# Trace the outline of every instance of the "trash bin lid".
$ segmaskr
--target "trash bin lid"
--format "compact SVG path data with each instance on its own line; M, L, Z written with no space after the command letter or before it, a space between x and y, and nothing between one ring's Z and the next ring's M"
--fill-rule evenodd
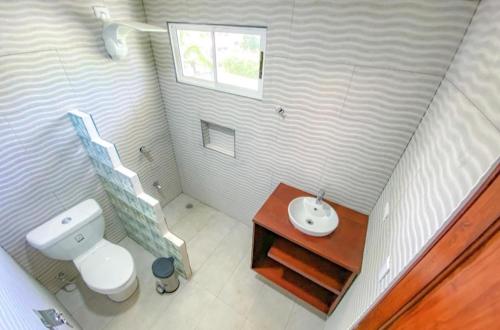
M165 257L160 257L155 260L152 265L152 271L154 276L158 278L167 278L171 276L174 272L174 258L172 257L167 258Z

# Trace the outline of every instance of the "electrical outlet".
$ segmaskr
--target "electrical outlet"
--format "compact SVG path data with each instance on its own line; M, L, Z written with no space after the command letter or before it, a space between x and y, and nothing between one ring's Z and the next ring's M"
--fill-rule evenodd
M110 13L108 8L103 6L94 6L93 8L95 16L98 18L103 20L110 19Z
M390 271L391 267L391 258L389 255L387 258L380 268L378 274L378 278L379 282L383 280L387 275Z
M389 217L390 211L390 206L389 202L387 202L384 207L383 216L383 222L386 222Z

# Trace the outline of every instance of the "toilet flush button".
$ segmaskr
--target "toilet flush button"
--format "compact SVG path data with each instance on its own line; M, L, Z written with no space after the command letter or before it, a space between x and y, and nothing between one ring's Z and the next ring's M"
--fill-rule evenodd
M79 234L74 237L75 241L79 243L85 239L86 238L82 235L84 234Z

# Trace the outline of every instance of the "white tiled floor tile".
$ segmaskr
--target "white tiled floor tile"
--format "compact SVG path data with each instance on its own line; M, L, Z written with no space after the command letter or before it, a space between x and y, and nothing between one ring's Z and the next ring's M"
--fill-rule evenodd
M180 288L175 293L160 295L156 292L156 280L152 274L144 272L139 278L139 287L132 297L122 303L116 304L120 307L115 314L113 319L105 330L116 329L149 329L164 312L173 301L176 295L180 293L185 283L181 284Z
M289 297L266 283L263 286L259 297L253 304L248 314L248 320L259 328L266 328L274 330L284 329L287 323L294 304L294 301Z
M248 318L245 322L244 327L243 325L243 330L273 330L271 329L266 327L261 324L256 324L250 320Z
M163 210L165 217L166 217L168 226L171 227L177 223L181 219L187 215L195 210L200 203L200 202L193 198L185 194L181 194L173 200L164 207ZM192 204L193 208L189 209L185 207L188 203Z
M193 280L200 286L217 296L234 272L241 261L248 252L248 242L249 228L241 224L237 224L228 234L210 257L206 261L198 272L194 273Z
M237 223L235 220L217 211L208 221L207 225L187 244L188 251L192 269L194 272L198 271L211 254L212 254L223 239Z
M242 329L245 323L245 319L242 315L238 313L233 309L218 299L216 299L206 308L206 312L203 317L198 324L196 329L203 330L231 330Z
M218 297L221 300L228 305L231 306L241 314L246 316L255 301L259 298L263 284L260 280L256 278L256 273L250 269L250 254L241 261L236 270L223 288Z
M200 203L194 207L193 206L193 211L186 215L170 228L172 232L181 238L186 242L191 241L208 223L209 218L217 212L214 209Z
M159 316L151 329L159 330L162 329L173 329L180 330L195 329L198 324L204 317L207 312L208 307L213 304L216 297L203 289L198 287L193 283L187 283L182 289L163 313Z
M113 317L109 315L103 315L100 309L94 308L88 308L85 306L81 306L75 310L70 312L75 320L81 325L83 329L88 329L99 330L104 329ZM88 301L89 306L95 306L98 304L93 300Z
M217 250L226 251L230 254L237 254L245 256L251 251L252 241L252 231L249 227L238 222L231 231L221 243L217 248Z
M324 328L326 317L319 312L315 311L310 307L301 302L295 302L291 315L286 326L286 330L323 330Z

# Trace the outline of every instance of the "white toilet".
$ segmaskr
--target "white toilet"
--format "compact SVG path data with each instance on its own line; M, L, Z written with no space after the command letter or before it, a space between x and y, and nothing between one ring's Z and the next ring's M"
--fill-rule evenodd
M103 238L105 225L102 210L95 200L89 199L75 206L29 232L26 237L30 245L39 250L48 257L61 260L72 260L76 266L88 287L96 292L107 295L111 300L118 302L124 301L134 293L137 287L137 280L134 262L132 257L126 249L110 242Z

